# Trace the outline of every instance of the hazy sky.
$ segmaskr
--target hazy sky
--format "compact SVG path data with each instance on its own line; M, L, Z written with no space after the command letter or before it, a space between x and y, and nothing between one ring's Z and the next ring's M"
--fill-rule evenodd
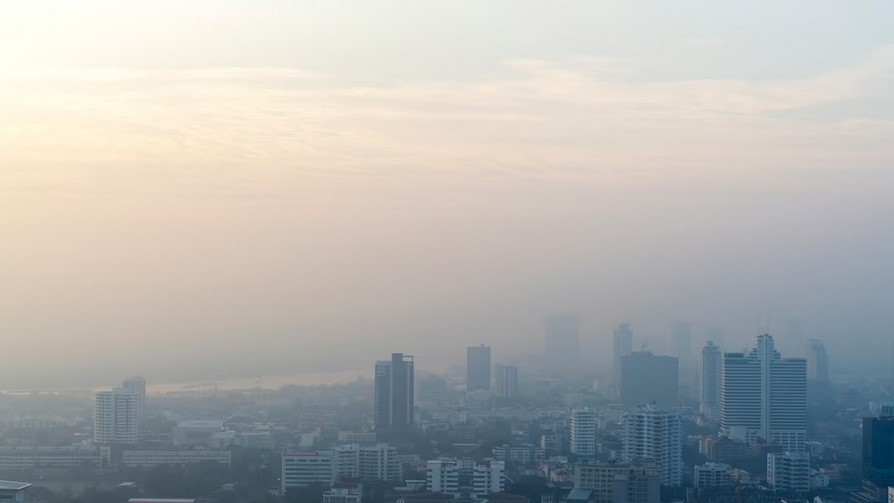
M493 1L180 1L38 1L0 3L0 328L7 357L0 371L0 387L105 384L139 372L153 382L336 369L369 372L373 361L398 350L417 354L418 366L462 361L466 344L491 343L496 362L542 348L542 315L555 311L577 311L583 317L586 353L598 368L608 362L595 351L619 321L631 321L638 337L661 338L672 320L692 319L697 342L712 326L724 326L725 342L746 345L764 320L799 320L805 336L826 338L833 362L890 353L894 332L894 39L892 2L790 1L561 2ZM790 339L779 345L796 352L800 343Z

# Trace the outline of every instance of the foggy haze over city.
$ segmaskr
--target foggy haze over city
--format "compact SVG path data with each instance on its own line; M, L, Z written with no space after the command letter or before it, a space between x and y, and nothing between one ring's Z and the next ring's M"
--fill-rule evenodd
M894 503L894 2L793 0L787 2L462 0L38 0L0 2L0 333L0 503Z
M401 3L346 5L323 3L158 3L132 8L114 2L7 4L0 20L0 106L8 119L1 134L4 299L0 313L7 352L38 356L45 366L14 358L0 372L5 387L107 386L123 373L142 373L153 383L326 372L370 374L369 355L384 347L415 354L420 368L460 364L463 346L485 342L510 361L542 352L544 315L573 312L581 318L582 358L608 374L607 346L617 323L630 322L639 339L661 352L672 321L692 321L694 346L720 329L727 349L743 349L768 328L789 353L804 354L807 338L821 338L836 355L835 365L888 370L894 331L892 280L892 79L894 52L887 3L791 3L720 6L701 1L659 6L576 3L566 11L547 4Z

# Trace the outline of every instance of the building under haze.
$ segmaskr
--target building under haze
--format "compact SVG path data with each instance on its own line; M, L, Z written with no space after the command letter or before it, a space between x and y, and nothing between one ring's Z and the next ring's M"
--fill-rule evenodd
M580 348L580 330L578 317L573 314L553 314L546 317L545 322L545 357L550 365L566 365L577 364Z
M596 453L596 441L597 419L595 411L588 408L581 408L571 410L570 423L570 449L573 454L583 457L593 457Z
M121 387L127 389L135 391L138 396L137 414L140 428L142 428L142 424L145 420L146 382L144 378L137 376L124 380Z
M95 394L94 443L99 444L132 444L137 443L139 437L140 419L140 402L141 398L138 390L123 388L116 388L109 391L102 391Z
M482 344L478 346L467 347L467 391L478 391L480 390L489 391L491 382L491 348Z
M448 386L446 379L439 377L430 376L417 379L415 384L416 404L423 408L436 408L446 405L449 397Z
M633 349L633 334L629 324L623 323L614 331L613 342L613 366L612 385L615 398L620 396L621 385L622 359L632 353Z
M664 407L678 406L678 359L667 356L657 356L648 351L637 351L621 358L621 376L620 399L625 405L632 406L654 404Z
M504 399L515 399L518 395L518 370L516 366L504 365L496 365L496 397Z
M721 430L723 434L750 443L756 442L761 439L777 445L790 452L799 452L805 449L807 421L807 394L806 361L802 358L782 358L775 348L773 337L765 334L758 337L757 346L748 353L724 353L722 361L721 401Z
M594 503L658 503L660 499L660 476L656 465L652 460L638 459L629 463L611 462L607 463L585 462L574 463L574 489L579 490L591 491L589 502Z
M884 416L882 417L868 417L863 419L862 436L862 470L864 479L880 486L894 486L894 416Z
M807 364L808 380L814 381L825 382L829 381L829 366L828 355L823 341L813 339L808 342L808 353Z
M414 422L414 362L412 356L393 352L391 360L377 361L375 368L375 389L374 406L375 424L377 433L399 432L411 429Z
M708 341L701 351L701 360L699 368L699 395L700 411L708 417L716 417L719 411L721 396L722 364L722 353L719 347L715 345L712 341Z
M692 367L691 356L691 341L692 325L688 322L676 322L671 325L670 340L670 355L678 358L679 362L681 368L688 368Z
M627 414L624 419L623 448L623 459L629 462L639 459L646 459L654 461L658 468L661 484L665 486L678 486L682 484L683 478L682 433L680 417L674 413L658 410L651 407L644 407L638 411Z

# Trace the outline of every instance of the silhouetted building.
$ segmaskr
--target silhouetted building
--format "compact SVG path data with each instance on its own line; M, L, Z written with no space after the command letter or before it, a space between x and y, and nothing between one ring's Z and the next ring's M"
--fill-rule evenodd
M863 478L877 484L894 486L894 416L863 418L862 472Z
M749 353L724 353L723 360L721 391L721 431L725 434L749 443L755 443L760 439L776 445L789 452L800 452L805 449L807 420L807 395L806 360L799 358L781 358L774 346L773 338L766 334L758 337L757 346Z
M829 368L828 355L823 342L818 340L810 340L808 347L808 356L807 365L808 379L814 381L828 381L829 377Z
M699 368L699 399L701 412L709 417L715 417L719 412L721 393L722 361L722 353L719 347L715 345L712 341L708 341L701 351L701 362Z
M621 401L628 406L654 404L665 407L678 406L678 360L672 357L664 356L657 356L648 351L638 351L621 358Z
M437 377L423 377L416 380L415 386L416 402L421 408L436 408L447 404L449 398L447 381L443 378Z
M502 365L498 365L496 375L496 397L504 399L512 399L518 397L518 370L516 366Z
M551 365L562 364L568 365L577 363L580 349L580 332L578 317L573 314L555 314L545 317L545 355L547 360Z
M391 431L399 431L411 429L414 422L414 364L412 356L394 352L390 361L380 361L376 363L375 372L375 422L377 433Z
M688 368L692 367L691 356L691 337L692 327L689 322L676 322L671 325L670 344L670 355L678 358L680 367L683 368Z
M467 391L490 390L491 376L491 347L483 345L467 347Z
M614 396L619 397L621 389L622 359L632 353L633 347L633 334L629 324L623 323L614 331L613 346L613 376L612 383Z

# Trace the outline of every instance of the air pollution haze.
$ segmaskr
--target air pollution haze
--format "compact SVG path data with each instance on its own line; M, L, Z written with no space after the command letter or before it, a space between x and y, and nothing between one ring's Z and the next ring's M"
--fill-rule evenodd
M862 361L861 370L889 372L894 335L894 163L894 30L894 3L778 2L640 4L624 2L409 2L48 2L7 3L0 7L0 327L6 356L0 375L3 388L102 387L136 373L155 384L275 375L372 374L374 360L399 351L415 355L418 368L464 362L465 346L486 343L507 360L543 352L543 319L552 312L576 312L582 321L582 357L598 373L610 373L612 329L629 321L641 340L663 340L674 320L692 321L695 342L722 328L725 345L740 350L769 328L785 352L803 355L807 338L822 338L841 367Z

